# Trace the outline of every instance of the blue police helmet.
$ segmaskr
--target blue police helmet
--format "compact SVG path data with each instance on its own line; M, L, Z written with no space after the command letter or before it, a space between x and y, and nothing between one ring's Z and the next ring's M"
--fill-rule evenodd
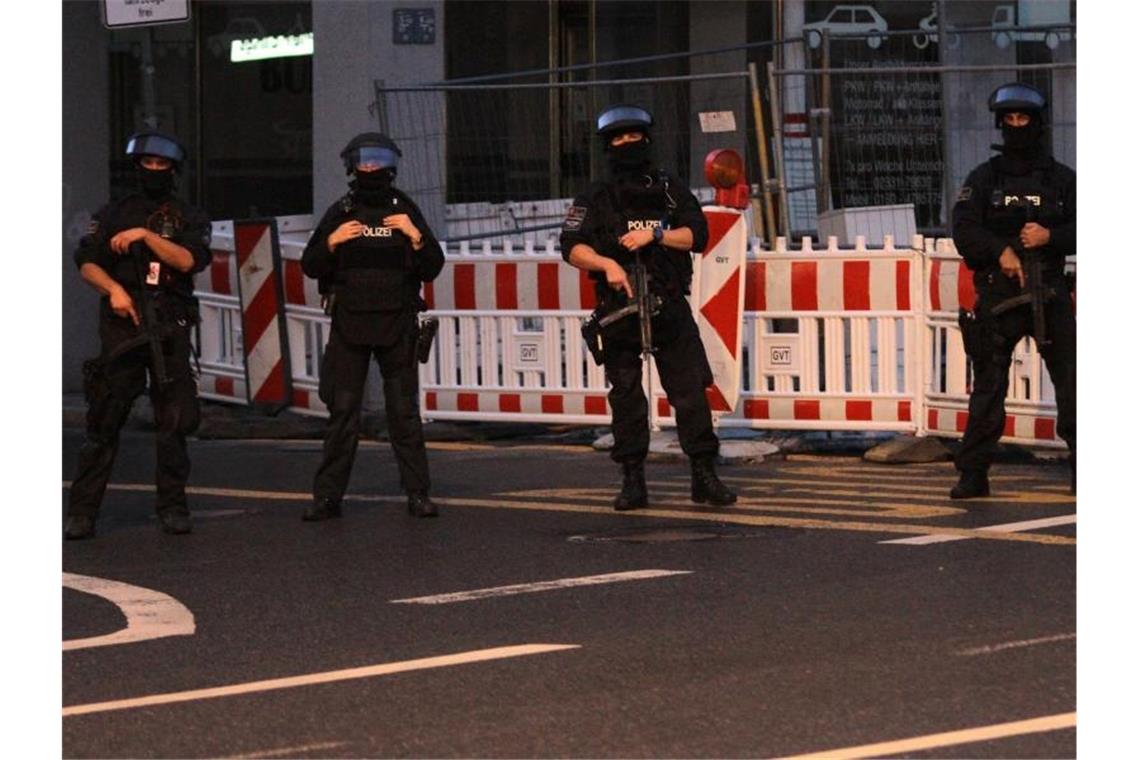
M1041 91L1030 85L1018 82L1011 82L997 87L990 96L988 103L989 110L995 114L995 123L1000 126L1000 121L1003 114L1013 112L1019 112L1032 116L1043 117L1047 104L1047 99Z
M359 167L365 165L371 165L375 168L396 170L402 154L395 142L387 136L380 133L370 132L359 134L350 140L340 154L344 162L347 174L351 174Z
M624 104L617 104L604 109L597 118L597 134L606 137L616 132L637 130L647 133L653 122L651 114L643 108L634 105Z
M186 151L178 139L170 135L157 131L150 130L135 133L128 140L126 147L125 154L136 159L146 155L161 157L172 161L176 169L180 169L186 155Z

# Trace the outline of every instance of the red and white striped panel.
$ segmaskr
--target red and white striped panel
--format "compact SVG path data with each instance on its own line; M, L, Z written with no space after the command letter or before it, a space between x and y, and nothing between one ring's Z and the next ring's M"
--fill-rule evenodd
M912 423L912 403L908 400L853 398L766 398L754 396L744 396L739 418L756 420L818 422L843 422ZM657 399L658 417L669 418L673 417L673 409L664 397Z
M424 297L429 309L442 311L459 310L516 311L555 310L588 311L595 307L594 285L586 272L567 265L560 259L545 258L532 261L447 261L439 277L424 286Z
M287 305L306 306L320 309L320 297L317 280L304 276L299 260L283 259L282 264L284 275L283 281L285 298Z
M854 311L909 312L916 306L911 303L911 259L882 258L850 259L837 257L799 261L789 258L751 260L747 264L745 287L745 310L757 312L823 311L846 312Z
M194 285L196 293L212 293L220 295L237 295L237 271L236 258L232 251L219 248L212 248L212 263L205 269L194 275Z
M1046 444L1065 444L1056 434L1056 420L1054 415L1049 416L1025 414L1007 414L1002 440L1015 440ZM930 434L960 436L965 430L969 413L964 409L939 408L927 407L927 430Z
M521 389L517 392L428 390L424 394L424 416L432 416L430 412L453 412L499 414L594 416L608 419L610 412L606 395L602 393L549 393L541 389L525 390Z
M244 380L204 373L199 376L197 384L199 397L243 403L247 402L247 388Z
M929 313L946 312L957 315L959 307L972 309L976 300L976 296L973 284L973 273L961 259L930 258L931 263L927 290L929 301Z
M274 222L234 222L234 235L239 281L239 294L242 310L243 346L251 403L285 405L289 403L289 384L285 364L282 334L283 304L279 301L274 252Z

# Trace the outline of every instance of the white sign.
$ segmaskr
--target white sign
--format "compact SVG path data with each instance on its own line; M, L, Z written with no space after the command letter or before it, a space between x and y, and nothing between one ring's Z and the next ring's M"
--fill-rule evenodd
M103 23L109 28L183 22L188 21L190 17L189 0L103 0Z
M313 55L314 47L314 37L312 32L302 34L273 36L255 39L233 40L231 44L230 61L235 63L286 57L307 56Z
M801 362L800 336L796 334L782 334L768 334L763 341L764 349L761 354L761 374L779 375L799 374Z
M699 119L702 133L736 132L736 123L733 111L723 111L721 112L699 112Z

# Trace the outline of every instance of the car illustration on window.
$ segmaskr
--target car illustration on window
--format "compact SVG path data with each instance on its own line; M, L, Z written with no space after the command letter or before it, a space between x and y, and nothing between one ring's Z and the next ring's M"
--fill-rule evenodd
M872 7L867 5L837 5L823 20L804 24L803 31L811 48L818 48L821 43L824 30L833 33L847 35L866 35L867 44L874 49L880 47L884 38L880 33L886 31L888 27L886 20Z

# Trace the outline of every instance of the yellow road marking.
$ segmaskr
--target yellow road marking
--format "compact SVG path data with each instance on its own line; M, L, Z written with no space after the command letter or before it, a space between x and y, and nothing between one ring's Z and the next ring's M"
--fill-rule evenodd
M765 494L762 501L755 493L740 496L734 507L758 511L789 512L864 516L908 518L914 519L940 517L965 513L964 509L905 503L871 503L857 504L847 500L799 498L785 497L781 494ZM613 490L578 488L574 489L544 489L504 492L502 496L512 498L536 499L540 498L576 500L608 505L613 499ZM660 498L659 491L668 490L650 482L654 493L653 504L661 506L692 507L692 502L677 488L672 497ZM807 505L803 507L784 506L789 504Z
M498 445L490 443L436 441L426 443L427 449L443 451L501 451L505 452L526 451L549 451L575 453L593 453L593 449L587 444L576 445L566 444L536 444Z
M906 739L824 751L786 757L782 760L854 760L904 754L930 749L1004 738L1026 734L1046 732L1076 727L1076 711L1031 719L928 735Z
M1058 535L1023 533L997 533L981 529L964 529L929 525L836 521L774 517L730 512L712 512L691 507L691 511L642 509L632 513L614 511L610 507L543 502L515 501L508 495L500 499L485 499L433 497L434 501L445 506L461 506L601 514L617 517L633 516L739 524L744 525L919 535L959 535L970 538L1056 545L1076 545L1076 539ZM193 487L187 487L187 494L196 495L298 501L308 501L313 497L308 493ZM348 495L345 500L352 501L401 503L406 499L401 495ZM155 486L140 484L109 484L109 490L153 492Z

